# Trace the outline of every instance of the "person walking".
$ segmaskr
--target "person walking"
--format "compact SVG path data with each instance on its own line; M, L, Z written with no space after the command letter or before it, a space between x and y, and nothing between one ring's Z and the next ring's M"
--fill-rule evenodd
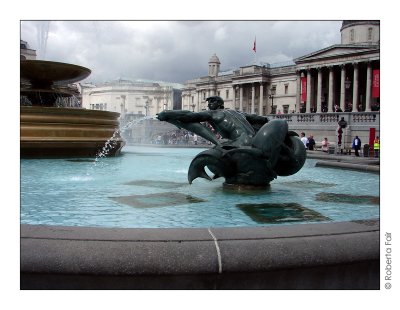
M352 147L355 151L355 156L359 157L359 151L361 148L361 141L357 135L353 140Z
M380 152L380 140L378 135L374 140L373 149L374 147L374 156L375 158L379 158Z

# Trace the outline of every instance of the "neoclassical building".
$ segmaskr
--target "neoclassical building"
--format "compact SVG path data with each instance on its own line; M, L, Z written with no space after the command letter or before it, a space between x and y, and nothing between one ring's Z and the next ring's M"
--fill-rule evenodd
M220 61L217 55L213 54L208 63L208 76L194 79L187 81L182 91L182 109L194 111L200 111L207 108L205 98L216 94L225 100L225 107L259 115L273 114L333 112L340 110L344 112L366 112L379 110L380 44L380 22L372 20L364 21L358 20L342 21L341 34L341 43L314 52L295 59L291 62L276 64L261 63L241 67L235 70L220 72Z
M159 82L144 80L135 80L119 78L102 84L81 84L82 102L82 107L87 109L104 110L121 113L121 120L147 116L154 116L158 113L166 109L181 109L181 89L183 85L175 83Z

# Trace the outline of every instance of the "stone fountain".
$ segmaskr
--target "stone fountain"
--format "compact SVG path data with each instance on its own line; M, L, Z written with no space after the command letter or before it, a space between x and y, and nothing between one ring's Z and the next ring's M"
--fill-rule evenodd
M21 84L20 91L21 95L30 105L20 107L20 142L21 158L94 157L99 155L106 144L113 146L108 151L107 156L117 156L125 144L119 133L119 113L104 111L90 110L74 107L58 107L60 99L73 97L77 92L69 85L82 80L90 75L91 71L84 67L66 63L38 60L21 60L20 70Z

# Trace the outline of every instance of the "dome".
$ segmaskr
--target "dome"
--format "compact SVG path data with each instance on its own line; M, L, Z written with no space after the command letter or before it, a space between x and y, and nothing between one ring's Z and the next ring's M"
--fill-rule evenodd
M375 25L379 26L380 25L380 21L378 20L345 20L342 22L342 26L340 30L341 31L346 28L349 27L361 25Z
M342 26L340 30L341 34L341 44L348 44L352 45L357 44L363 44L374 45L379 44L380 38L380 20L345 20L342 22Z
M216 55L217 54L213 54L213 56L209 59L209 63L216 63L220 64L220 60L219 59Z

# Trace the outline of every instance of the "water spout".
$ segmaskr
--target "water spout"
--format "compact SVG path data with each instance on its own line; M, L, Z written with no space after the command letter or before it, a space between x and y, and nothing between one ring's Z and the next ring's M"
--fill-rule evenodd
M121 127L120 130L122 133L131 128L135 125L145 120L152 119L156 119L156 116L147 116L140 118L130 121Z

